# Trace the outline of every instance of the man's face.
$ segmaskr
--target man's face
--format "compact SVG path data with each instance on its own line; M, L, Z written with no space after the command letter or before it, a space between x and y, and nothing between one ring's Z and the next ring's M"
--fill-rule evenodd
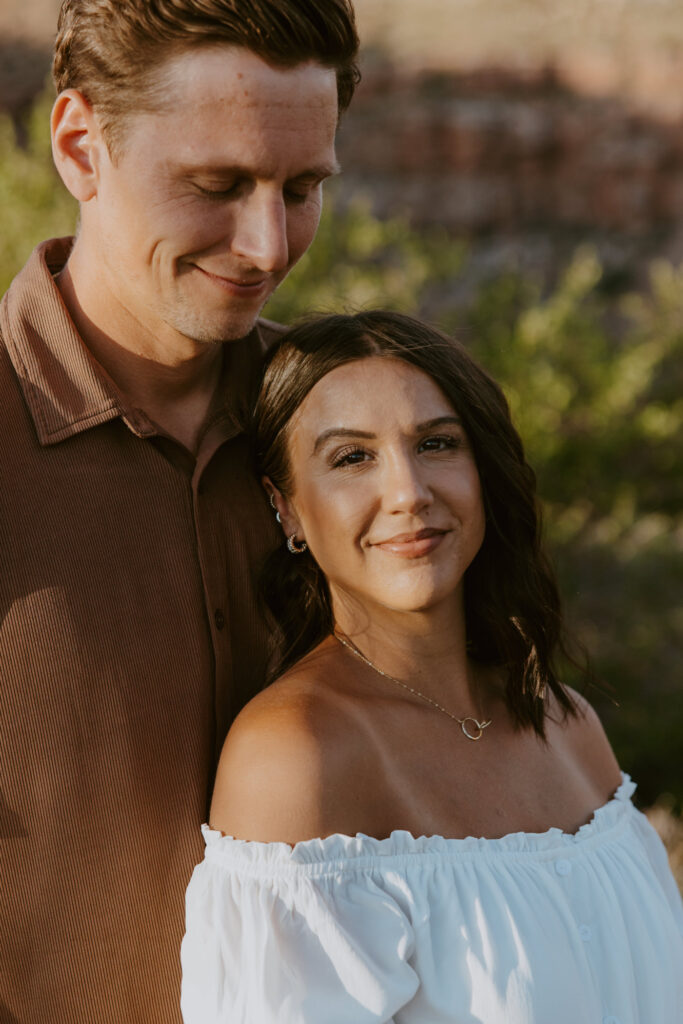
M310 63L290 69L274 69L246 49L219 46L186 53L169 61L164 72L162 112L133 114L126 128L120 153L113 163L105 150L99 161L97 195L83 206L83 232L103 286L103 297L119 330L128 324L142 352L151 344L166 344L183 339L211 343L242 338L252 327L263 305L312 242L320 217L323 179L336 171L334 141L337 118L337 95L335 71Z

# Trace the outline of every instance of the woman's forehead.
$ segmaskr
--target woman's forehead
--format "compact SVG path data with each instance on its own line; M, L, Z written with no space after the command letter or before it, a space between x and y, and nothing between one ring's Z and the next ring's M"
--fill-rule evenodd
M318 430L325 424L357 427L374 433L384 425L405 421L406 424L453 414L456 410L437 383L428 373L413 365L395 357L373 355L340 365L324 376L310 391L295 414L290 425L292 432Z

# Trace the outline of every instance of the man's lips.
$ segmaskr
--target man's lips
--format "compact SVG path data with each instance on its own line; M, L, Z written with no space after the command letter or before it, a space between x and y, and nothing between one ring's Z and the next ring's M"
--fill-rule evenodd
M407 558L417 558L430 553L437 548L449 531L444 529L430 528L426 528L412 533L401 533L382 541L375 542L371 545L385 552Z
M219 275L195 264L196 269L215 283L231 293L247 296L252 296L260 293L266 289L268 284L268 278L249 279L238 275L232 276Z

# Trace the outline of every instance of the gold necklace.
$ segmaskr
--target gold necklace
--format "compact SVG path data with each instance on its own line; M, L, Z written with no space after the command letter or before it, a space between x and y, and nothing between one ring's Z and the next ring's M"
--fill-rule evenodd
M478 741L481 737L485 728L492 724L490 720L481 722L472 716L467 716L463 718L458 718L444 707L434 700L406 683L386 673L367 658L352 642L335 631L333 634L340 643L377 673L420 698L440 711L459 724L465 736L472 741ZM467 723L473 723L477 732L469 732Z

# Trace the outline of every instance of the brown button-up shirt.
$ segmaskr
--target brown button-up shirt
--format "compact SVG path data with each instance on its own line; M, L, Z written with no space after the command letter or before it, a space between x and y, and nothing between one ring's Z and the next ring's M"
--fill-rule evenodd
M244 341L225 344L223 383L195 457L129 404L87 350L67 314L52 276L68 258L68 239L40 245L0 305L0 1023L12 1024L178 1024L179 1014L179 949L184 927L184 894L192 869L202 854L199 826L206 816L217 753L232 717L262 684L269 643L255 603L255 582L264 554L279 539L270 509L250 467L243 424L262 354L274 331L262 321Z

